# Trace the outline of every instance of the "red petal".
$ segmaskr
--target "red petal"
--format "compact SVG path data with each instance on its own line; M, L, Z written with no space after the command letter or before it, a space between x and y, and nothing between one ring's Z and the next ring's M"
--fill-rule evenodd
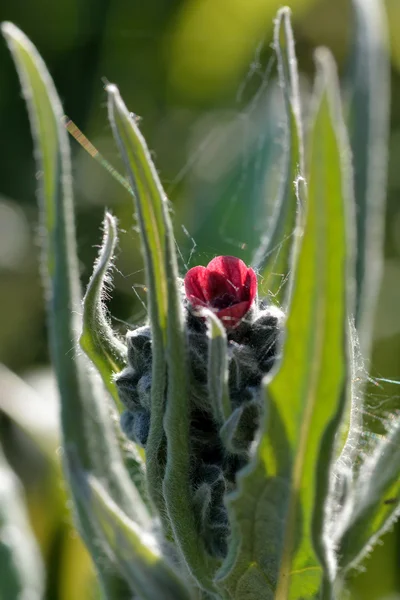
M257 278L255 273L252 268L248 268L245 283L242 289L242 296L241 300L249 300L251 304L256 297L257 291Z
M219 273L225 277L230 287L230 293L235 295L239 300L242 287L246 280L248 269L244 262L236 257L230 256L220 256L213 259L207 266L207 270L210 272L214 272Z
M257 279L253 270L247 267L243 261L235 257L229 256L220 256L215 258L205 267L195 267L189 270L184 281L186 294L189 301L193 306L207 306L213 309L228 329L236 326L249 310L255 298L257 291Z
M226 329L232 329L236 327L245 316L251 307L252 302L248 301L244 302L241 302L225 309L218 311L216 314L223 323Z
M202 266L196 266L188 271L184 280L185 292L190 302L195 305L206 305L207 303L205 292L208 286L208 273L206 268Z
M235 289L229 279L224 275L218 272L212 271L208 271L207 289L205 290L205 294L209 303L215 308L222 309L238 302L240 298L238 298L238 293L240 290Z

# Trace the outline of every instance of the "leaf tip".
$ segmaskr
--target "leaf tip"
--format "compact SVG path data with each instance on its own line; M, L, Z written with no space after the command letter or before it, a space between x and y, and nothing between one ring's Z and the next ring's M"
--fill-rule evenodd
M0 24L2 34L6 37L15 37L16 33L20 33L20 30L12 23L8 21L5 21Z
M13 43L13 42L23 46L28 47L32 46L32 44L25 34L24 34L22 30L18 28L15 24L9 21L3 21L0 25L1 31L8 44Z
M106 211L105 213L104 220L104 224L105 232L108 236L111 230L116 236L117 230L117 219L110 212Z
M279 20L283 18L286 18L291 16L292 12L291 8L288 6L282 6L277 12L277 20Z
M115 107L116 104L121 104L122 102L121 96L118 88L116 84L108 83L105 87L105 91L107 92L109 105L110 107L110 105Z
M111 95L119 95L119 91L117 86L115 84L109 83L105 86L105 91Z

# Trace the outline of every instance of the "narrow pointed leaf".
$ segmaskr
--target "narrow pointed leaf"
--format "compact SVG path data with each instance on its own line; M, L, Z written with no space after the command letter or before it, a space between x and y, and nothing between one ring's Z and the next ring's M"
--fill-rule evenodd
M74 213L72 197L69 148L67 134L61 123L62 108L51 78L40 56L25 35L13 25L3 23L3 31L14 56L29 109L38 162L41 169L43 181L38 193L42 219L45 226L46 236L43 241L45 265L44 272L48 287L48 307L51 351L61 396L61 407L62 425L65 444L76 448L86 469L91 467L109 481L109 485L119 497L122 504L131 505L129 493L134 491L124 476L124 470L110 415L96 378L92 377L86 362L77 350L77 336L82 324L80 313L81 298L74 224ZM138 511L142 503L138 498Z
M191 573L199 583L202 588L211 592L217 591L212 580L218 563L207 554L196 523L193 507L193 493L191 489L190 476L192 464L190 432L191 412L188 379L187 349L186 332L184 328L181 300L178 289L178 274L174 240L168 212L164 209L166 240L166 269L168 285L168 319L167 342L168 386L167 402L164 421L167 440L167 462L163 487L166 505L175 540Z
M83 317L82 332L79 339L80 345L101 376L105 387L111 395L117 408L121 408L121 404L113 376L126 366L127 356L127 348L115 335L109 323L104 305L104 291L108 271L111 265L117 240L117 230L116 219L107 212L104 223L104 237L103 244L83 301ZM123 449L123 458L130 477L138 490L143 501L148 505L144 465L139 448L130 443L129 447L123 437L123 433L118 428L116 433Z
M160 186L157 174L144 139L139 130L134 117L127 110L115 85L109 85L107 89L109 96L109 114L114 134L126 167L130 184L134 193L138 219L141 232L144 257L149 288L149 304L151 321L156 321L161 329L164 341L166 336L167 302L167 286L164 255L165 251L165 225L163 217L163 205L166 201L165 194Z
M83 350L96 367L102 378L106 388L110 393L117 405L119 404L118 394L113 379L113 375L119 372L126 366L127 356L127 348L114 334L108 319L104 305L104 294L108 272L111 266L117 241L117 228L115 218L107 212L104 222L104 237L102 247L91 278L89 282L83 302L83 326L79 341Z
M159 598L167 600L190 600L190 593L183 582L161 555L156 541L150 533L144 531L136 524L127 518L96 479L90 475L86 477L80 473L81 482L80 487L82 499L92 519L94 527L98 530L112 560L117 566L129 584L132 594L138 594L142 600L153 600Z
M313 126L310 133L309 192L303 238L300 244L290 306L287 319L282 362L265 383L266 403L262 438L252 462L240 473L238 490L227 500L234 526L232 550L219 574L219 582L227 587L234 599L259 597L256 581L248 576L249 564L265 580L266 596L279 600L317 598L324 580L323 566L327 567L323 537L322 512L326 502L331 462L334 455L334 437L343 411L347 376L346 336L351 252L351 189L349 185L349 151L345 139L335 70L331 56L324 52L320 57ZM240 595L238 591L247 577L246 594Z
M108 113L114 136L125 164L129 180L134 193L136 211L140 230L146 273L149 313L152 335L152 384L151 391L152 401L150 431L146 446L147 476L150 495L164 523L164 529L168 532L168 521L165 517L165 504L162 490L165 462L165 437L163 425L164 407L164 397L166 385L166 359L165 354L167 330L167 283L165 271L165 227L162 203L166 202L164 191L159 187L159 180L144 139L139 130L135 120L128 111L115 85L109 85L107 89L108 95Z
M275 217L271 232L267 233L266 237L254 257L253 262L262 275L262 285L266 292L270 292L281 303L287 302L287 286L295 237L294 235L296 224L301 225L300 213L302 206L303 186L299 187L299 182L303 182L304 174L304 155L300 97L297 66L293 35L290 20L290 9L286 7L279 11L275 22L274 39L274 46L277 56L279 81L284 98L286 118L285 160L279 196L276 202Z
M282 364L278 373L269 386L269 393L280 406L294 458L286 529L276 599L299 597L306 585L311 590L314 584L329 588L330 567L324 534L324 521L332 462L335 457L335 436L340 427L349 382L347 329L353 282L352 266L353 244L353 198L351 184L351 158L342 116L338 82L334 62L327 50L318 52L318 73L315 99L317 106L310 138L308 207L304 236L299 256L292 304L287 324L287 333ZM303 339L303 360L298 356L300 345L296 339ZM323 564L325 572L324 577L318 574ZM283 402L289 395L290 401Z
M44 252L43 272L47 287L48 313L51 352L61 398L61 421L65 451L64 462L67 473L70 477L71 457L77 455L86 470L95 472L104 482L110 494L126 513L140 522L148 522L149 518L147 510L136 489L130 482L123 464L114 429L109 407L96 378L92 374L83 356L77 350L77 339L81 324L81 298L74 226L69 149L66 132L61 123L63 111L52 80L37 50L20 30L11 23L3 23L2 29L16 64L29 113L35 146L35 153L41 178L38 196L44 235L42 241ZM77 497L76 483L71 476L69 481L74 499L79 528L97 566L103 589L112 598L119 598L116 594L128 589L125 581L109 562L102 549L96 542L96 535L84 509Z
M386 27L383 3L379 0L352 0L355 29L353 40L353 52L348 81L347 92L349 97L348 116L351 143L354 159L354 181L357 210L357 242L358 248L356 262L357 291L356 300L356 326L359 333L362 353L366 359L369 354L374 313L382 266L382 260L388 153L390 78L390 65L388 56Z
M145 261L149 292L149 311L152 330L153 373L152 384L152 403L150 432L146 447L147 474L150 492L164 522L164 528L167 535L170 528L190 570L203 587L214 590L211 580L213 561L207 557L195 523L189 479L190 470L189 409L189 399L187 391L186 340L178 284L178 273L174 239L165 195L144 139L131 115L124 104L115 86L108 86L110 121L126 165L128 176L135 194L135 199ZM165 369L166 365L168 369L167 401L165 408ZM162 463L166 454L166 464Z

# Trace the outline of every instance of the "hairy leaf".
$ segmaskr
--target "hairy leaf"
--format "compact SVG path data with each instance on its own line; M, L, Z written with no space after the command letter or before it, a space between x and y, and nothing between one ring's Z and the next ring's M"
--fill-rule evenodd
M379 539L393 524L400 514L400 424L398 421L392 428L388 435L379 442L371 455L366 459L361 468L356 481L347 495L348 503L344 508L342 519L337 523L335 544L338 552L340 571L339 576L343 576L344 572L357 565L372 548Z
M139 525L127 518L96 478L81 472L77 475L81 480L80 490L82 499L92 519L93 525L99 533L104 542L111 559L116 563L130 586L132 594L139 593L142 600L153 600L157 598L162 598L168 600L190 600L190 594L184 583L162 556L153 534L142 530Z
M301 226L301 198L304 194L304 156L300 98L296 57L295 52L293 34L290 21L290 9L286 7L279 11L275 22L274 41L274 46L277 56L279 81L285 100L286 118L285 161L279 196L276 202L275 217L271 232L267 235L252 261L261 273L263 288L273 295L280 303L285 303L288 298L286 284L290 277L291 260L296 234L296 226Z
M211 592L216 590L212 580L216 569L216 561L207 554L195 518L190 480L190 473L192 465L190 430L191 412L188 382L188 359L186 333L183 319L181 299L178 287L178 272L174 238L168 212L164 205L164 216L166 236L166 252L165 256L167 280L168 301L167 343L168 387L166 408L164 422L167 440L167 461L163 489L169 517L175 540L190 571L202 588Z
M227 353L227 341L225 328L220 320L215 315L212 311L207 311L208 335L209 339L208 348L208 381L210 402L214 411L215 420L222 425L231 416L231 408L228 384Z
M264 576L266 592L281 600L315 597L324 581L323 566L328 574L327 556L323 536L323 519L329 485L331 461L334 457L334 438L343 412L347 377L347 349L346 336L351 257L351 189L349 185L349 153L344 133L336 75L331 56L325 52L319 55L319 77L314 99L315 109L310 137L309 164L309 194L303 239L299 247L291 301L287 319L282 362L265 383L266 398L263 436L253 460L239 477L239 490L229 498L228 504L234 525L233 533L236 549L229 556L219 575L221 583L228 588L234 599L258 597L258 588L247 575L250 566ZM248 580L246 595L240 596L239 590L244 577Z
M108 86L110 118L116 138L126 165L128 175L134 192L145 261L149 292L149 311L151 319L153 364L151 417L150 432L146 448L149 488L164 524L165 533L171 527L176 541L191 572L204 587L213 590L211 581L212 561L207 557L195 523L189 479L190 462L189 417L189 399L187 391L186 342L178 283L178 274L173 233L165 195L145 142L134 120L124 104L115 86ZM167 400L164 418L165 362L168 370ZM163 464L165 452L164 427L166 432L167 452L167 462Z
M165 437L163 425L164 405L164 397L166 385L166 358L165 354L167 330L167 282L165 270L165 228L162 203L166 201L163 190L158 188L158 178L144 139L140 132L134 119L127 109L115 85L109 85L107 89L108 93L108 110L114 136L120 150L134 194L136 211L140 229L146 272L149 312L152 336L152 376L151 399L151 417L149 437L146 446L147 476L150 495L164 522L164 528L168 532L168 521L165 517L166 513L162 487L164 472Z
M42 240L44 255L43 273L47 284L48 315L51 352L61 397L61 418L64 446L64 464L69 477L80 531L98 568L103 590L111 598L116 599L128 589L127 584L113 565L107 559L102 549L96 541L96 534L77 495L77 484L70 469L72 456L78 456L85 469L93 472L102 479L112 497L127 514L143 523L149 523L148 512L136 489L129 480L121 456L108 406L97 380L93 377L84 358L77 350L77 339L81 324L80 311L81 299L78 264L74 226L69 149L66 131L61 122L63 111L52 80L37 50L20 30L11 23L4 23L2 28L17 67L28 108L35 145L35 152L41 177L38 197L42 222L45 234Z
M83 302L83 327L79 342L82 348L93 363L102 377L105 386L118 405L119 399L115 384L113 380L113 375L119 372L126 366L127 356L126 346L114 335L106 315L103 297L107 274L113 258L117 239L117 228L115 218L107 212L104 221L104 237L102 247L91 278L89 282Z
M305 583L321 584L322 576L317 576L321 562L325 569L322 598L330 584L325 580L331 577L332 555L327 548L328 540L324 539L324 520L329 489L332 462L335 457L335 436L340 427L346 399L349 379L347 329L353 279L352 273L353 237L352 225L353 205L350 164L351 160L342 117L338 83L333 60L329 53L321 50L317 56L319 70L315 95L316 110L310 136L309 163L309 190L306 225L298 262L292 304L287 324L287 333L282 364L278 373L269 386L269 392L280 407L294 459L292 469L290 498L277 593L277 598L298 598ZM300 359L298 338L302 340L301 349L303 360ZM289 395L291 402L283 401Z

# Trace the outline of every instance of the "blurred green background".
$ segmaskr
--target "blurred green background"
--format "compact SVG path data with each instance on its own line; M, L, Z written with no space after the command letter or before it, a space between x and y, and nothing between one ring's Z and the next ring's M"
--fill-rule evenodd
M116 82L128 107L142 118L141 128L152 151L171 204L183 271L197 263L205 263L217 254L235 254L248 262L267 229L282 151L281 98L276 87L271 45L273 19L282 2L273 0L69 0L4 0L0 7L0 21L10 20L23 30L38 48L55 80L65 111L116 168L123 171L107 120L104 81ZM57 423L57 399L49 366L43 294L39 273L39 231L35 191L37 176L27 115L12 61L3 41L0 48L0 362L5 365L0 372L0 438L8 459L24 485L31 522L47 567L46 600L67 600L96 597L90 562L71 526L68 503L59 469L60 450ZM130 195L71 139L78 236L83 284L87 281L101 236L100 227L105 206L119 218L121 231L111 304L115 327L122 330L145 319L143 269ZM392 82L391 132L384 274L377 313L373 356L368 366L372 376L400 380L400 166L400 0L387 0ZM293 22L304 95L307 99L313 75L313 49L320 44L330 46L337 59L342 77L345 82L351 33L350 0L296 0L286 3L293 9ZM376 548L352 582L353 599L378 600L400 598L400 527L385 535L384 544ZM367 410L379 433L389 412L400 409L399 390L393 385L370 385Z

